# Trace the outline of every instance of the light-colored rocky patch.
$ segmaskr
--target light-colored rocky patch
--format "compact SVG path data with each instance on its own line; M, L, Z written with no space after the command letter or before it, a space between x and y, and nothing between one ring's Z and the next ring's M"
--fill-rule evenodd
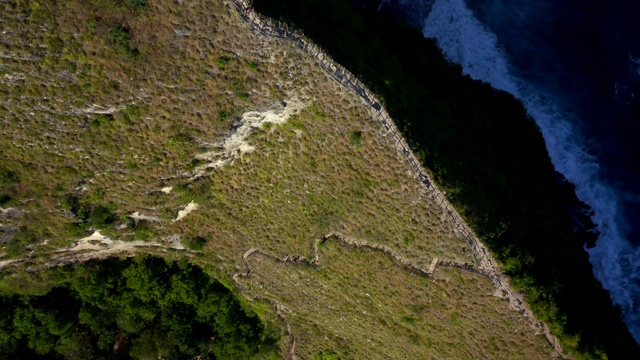
M15 208L5 208L7 209L0 208L0 221L11 221L21 216L22 214L22 210Z
M131 214L130 213L129 217L136 221L143 220L151 221L156 222L160 222L161 220L155 217L149 216L144 215L139 212L135 212Z
M131 248L139 246L160 246L160 243L140 241L126 242L117 240L113 240L101 234L100 230L96 230L92 235L81 239L73 246L56 250L56 252L76 252L86 250L104 250L116 248Z
M101 260L116 256L125 256L130 257L140 254L147 253L152 247L166 253L167 249L186 250L186 256L191 256L191 253L182 245L180 236L176 234L154 241L134 241L128 242L111 239L101 234L99 230L90 235L77 241L74 245L64 248L56 250L47 263L43 264L33 264L29 267L30 271L37 271L56 266L68 265L93 260ZM3 262L0 265L5 266L10 265Z
M261 112L255 111L244 112L239 121L240 126L227 138L217 146L219 150L211 151L194 156L198 160L206 162L206 164L198 166L192 173L187 175L194 179L198 178L204 175L207 170L219 168L239 158L244 154L254 151L256 149L247 142L247 138L257 129L262 127L265 123L278 124L283 124L292 116L300 113L301 110L308 106L309 101L297 95L293 95L289 100L283 102L284 107L279 110L269 110Z
M177 216L174 222L180 220L186 216L192 211L196 210L200 207L199 206L196 202L195 204L193 201L187 205L184 209L179 211Z

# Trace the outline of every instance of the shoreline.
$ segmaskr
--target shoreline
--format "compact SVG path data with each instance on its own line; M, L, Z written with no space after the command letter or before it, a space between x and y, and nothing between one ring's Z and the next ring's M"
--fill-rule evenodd
M427 193L426 197L437 203L444 212L449 215L461 237L467 241L471 248L479 268L487 272L485 276L489 278L497 289L508 297L511 308L518 312L530 321L533 326L541 330L547 340L561 358L566 358L560 343L544 322L538 321L531 310L524 301L522 294L515 293L511 288L508 277L503 274L499 266L485 246L478 239L463 219L444 196L443 192L439 190L432 179L422 167L406 141L385 109L373 94L360 81L341 65L334 61L317 46L303 36L282 28L278 28L270 19L259 14L254 10L249 1L243 0L230 0L251 29L259 32L266 36L274 36L287 39L312 56L321 67L335 80L356 94L365 104L369 106L373 117L385 131L388 136L395 140L396 148L407 160L414 172L414 177L422 183Z

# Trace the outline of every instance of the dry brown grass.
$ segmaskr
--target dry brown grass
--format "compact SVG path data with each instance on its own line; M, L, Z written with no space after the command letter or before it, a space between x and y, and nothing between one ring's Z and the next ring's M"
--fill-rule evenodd
M547 359L551 350L543 336L537 335L527 322L508 309L506 301L494 296L491 283L484 278L450 269L438 268L433 281L408 272L393 264L388 257L373 251L347 248L332 241L321 248L321 265L318 269L305 265L282 264L260 255L249 259L255 275L240 281L248 293L273 298L286 306L285 312L292 325L296 339L296 353L303 359L309 358L325 350L333 350L342 358L352 359L373 358L417 359Z
M422 188L401 156L383 135L360 100L327 77L308 55L286 43L251 33L232 9L221 1L153 1L144 13L124 13L78 0L70 0L63 5L41 0L42 9L29 13L28 6L2 3L3 28L12 30L0 36L0 130L1 165L20 172L21 184L13 189L14 200L9 205L28 210L15 224L38 230L37 241L50 240L36 252L46 262L47 252L87 235L70 233L62 199L72 192L95 204L114 204L120 225L134 211L165 220L151 225L144 237L151 239L176 234L186 238L200 236L209 241L196 261L212 274L226 282L242 267L242 254L252 246L273 254L308 254L312 243L332 229L391 248L418 266L426 268L434 257L466 263L474 260L467 244L457 236L449 219L437 205L422 198ZM348 358L546 358L551 350L504 301L492 296L494 289L486 279L452 270L438 270L435 282L405 272L381 254L329 243L320 250L323 264L318 270L307 266L278 265L260 256L250 259L256 276L245 281L247 298L264 297L278 301L292 312L286 314L297 342L297 354L307 359L326 349ZM256 151L191 183L182 175L194 170L194 155L210 149L232 131L230 124L244 112L279 108L294 92L310 98L310 106L284 124L256 131L249 139ZM143 60L131 60L110 42L108 32L117 25L130 30L131 44L141 52ZM107 227L103 232L119 240L136 239L135 231ZM178 222L171 222L182 207L193 200L201 207ZM258 312L273 319L273 311L256 302ZM350 140L354 131L362 132L359 144ZM112 107L114 112L106 117L95 112ZM175 186L170 195L158 191L164 186Z

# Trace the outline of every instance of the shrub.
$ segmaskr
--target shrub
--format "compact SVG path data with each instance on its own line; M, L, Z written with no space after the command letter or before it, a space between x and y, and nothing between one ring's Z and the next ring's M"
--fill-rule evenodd
M89 216L88 221L93 227L98 228L103 227L112 223L117 220L117 217L111 206L98 205L93 208Z
M138 49L133 45L132 41L132 37L129 30L120 26L118 26L113 28L108 32L108 36L110 40L116 51L126 58L132 61L137 62L142 60L142 56Z
M0 188L13 186L19 182L19 177L17 173L4 167L0 167Z
M196 251L202 251L207 242L208 242L206 238L199 236L193 236L186 239L185 238L184 244L190 249Z
M227 111L223 110L220 110L216 119L217 122L221 122L221 123L226 121L230 115Z
M335 352L331 351L322 351L322 352L315 356L314 359L315 360L338 360L339 358L337 354Z
M360 146L361 142L362 132L360 131L352 131L350 135L350 144L357 147L358 146Z
M16 172L0 166L0 205L3 205L7 203L12 200L11 191L14 186L20 182L19 174Z
M133 9L138 10L142 10L146 9L147 5L146 0L124 0L125 5Z
M138 106L134 105L129 105L122 110L122 112L124 119L125 123L130 124L141 115L141 110Z
M249 69L253 70L257 70L257 69L259 66L260 65L256 62L252 61L248 63L248 65Z
M91 128L96 129L109 122L113 120L113 116L108 114L96 114L91 120L89 124Z
M221 56L216 59L216 65L217 63L218 67L223 68L227 66L229 62L230 58L225 56Z

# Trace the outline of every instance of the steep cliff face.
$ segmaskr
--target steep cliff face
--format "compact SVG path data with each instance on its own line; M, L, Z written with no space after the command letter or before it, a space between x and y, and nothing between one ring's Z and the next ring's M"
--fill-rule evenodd
M569 348L595 356L603 352L612 357L621 358L640 351L620 318L619 310L612 306L609 295L594 277L584 246L593 244L597 234L590 219L583 215L591 210L576 199L574 189L557 178L538 127L518 101L508 94L460 75L460 69L448 63L439 53L432 41L425 39L419 31L397 22L388 14L371 9L355 8L343 1L324 1L321 15L313 2L294 2L255 1L257 9L300 29L361 79L381 99L412 147L454 204L482 239L488 243L517 287L523 290L539 316L548 321L556 334L564 334L563 341Z

